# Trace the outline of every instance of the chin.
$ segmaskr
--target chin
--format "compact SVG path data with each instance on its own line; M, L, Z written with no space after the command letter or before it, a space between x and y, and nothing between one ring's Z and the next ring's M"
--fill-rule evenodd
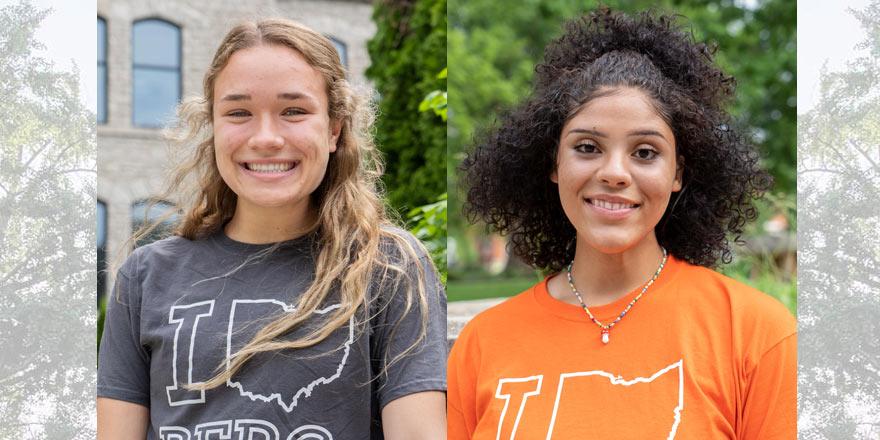
M580 242L597 251L607 255L620 254L637 247L642 240L636 237L626 237L616 236L606 233L604 234L592 234L581 239Z
M298 197L254 197L248 199L251 204L263 208L281 208L287 206L295 205L302 198Z

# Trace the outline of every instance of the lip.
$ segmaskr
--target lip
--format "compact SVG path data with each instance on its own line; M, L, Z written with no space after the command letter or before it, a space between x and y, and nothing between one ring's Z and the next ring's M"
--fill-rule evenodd
M625 219L642 206L641 205L629 199L617 196L602 194L598 194L582 198L583 202L588 208L592 212L602 218L610 220L618 220ZM626 208L614 210L598 206L592 203L591 200L598 200L610 203L636 205L632 208Z
M632 200L623 197L607 194L596 194L592 195L588 195L585 199L594 200L600 200L611 203L613 203L639 205L638 203Z
M259 180L268 182L275 181L291 176L302 166L302 160L284 159L255 159L239 162L237 164L240 171L246 175ZM295 165L290 170L283 172L261 172L253 171L247 168L246 164L278 164L291 163L292 161Z
M247 163L258 164L272 164L279 163L302 162L298 159L288 158L271 158L265 159L238 160L237 163L242 166Z

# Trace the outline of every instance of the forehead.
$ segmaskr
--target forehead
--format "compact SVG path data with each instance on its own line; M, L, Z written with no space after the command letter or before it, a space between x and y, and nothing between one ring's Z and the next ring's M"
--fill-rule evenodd
M308 94L326 103L326 84L322 74L310 64L300 52L284 46L271 44L264 44L236 51L230 58L217 77L214 86L214 100L220 99L224 95L233 93L238 94L275 96L280 92L296 92Z
M615 127L628 128L646 128L663 129L671 133L671 129L658 111L655 103L646 93L636 88L626 87L627 88L600 89L597 96L579 108L567 122L566 126L586 124L600 126L611 129Z

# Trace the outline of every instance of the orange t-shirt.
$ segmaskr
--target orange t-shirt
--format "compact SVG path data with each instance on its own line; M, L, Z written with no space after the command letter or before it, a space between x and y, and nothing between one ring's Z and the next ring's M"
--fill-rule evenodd
M601 343L600 331L580 307L552 299L544 282L478 315L465 327L449 355L448 426L450 439L540 440L549 439L764 439L796 439L797 395L796 321L784 306L771 297L720 274L670 257L664 270L654 284L611 331L608 345ZM601 322L611 322L641 289L637 289L614 303L590 309Z

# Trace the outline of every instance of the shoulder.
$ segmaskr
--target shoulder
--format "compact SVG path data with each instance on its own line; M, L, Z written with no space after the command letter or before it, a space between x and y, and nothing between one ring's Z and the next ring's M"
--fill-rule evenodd
M395 225L388 224L380 226L380 234L379 249L382 255L394 263L409 263L416 259L424 261L430 259L430 255L424 244L410 232Z
M511 321L511 319L527 316L534 308L535 304L534 297L534 290L545 281L541 281L527 289L505 300L500 303L485 310L475 316L474 321L482 325L494 325Z
M780 301L766 293L739 281L708 268L684 264L676 281L686 301L698 304L703 304L715 310L723 311L724 317L730 320L732 329L744 340L749 340L760 346L770 347L797 332L797 320L792 314Z
M142 295L144 290L143 285L144 281L150 278L151 274L164 272L175 266L179 265L178 255L194 244L190 241L178 236L172 236L134 249L117 269L114 284L114 291L118 302L135 305L140 304Z
M688 264L684 264L679 277L680 281L699 288L698 294L715 296L720 300L724 300L730 303L732 313L747 313L752 316L774 319L780 319L794 321L794 317L780 301L766 293L759 290L743 282L732 278L714 270L707 268Z
M119 271L121 275L131 278L136 278L145 271L152 269L174 266L186 256L198 252L204 243L187 239L179 236L171 236L134 249L121 265Z
M478 313L464 326L458 338L466 343L485 337L492 337L490 333L504 333L512 326L520 324L534 318L534 310L537 305L534 299L534 289L546 281L541 281L528 289Z
M420 290L410 288L417 285L423 287L427 296L435 301L442 301L445 311L445 292L436 268L430 255L425 247L413 234L399 227L387 225L382 225L380 229L379 246L377 257L373 262L374 266L374 280L372 297L389 299L396 298L400 299L411 298L410 294ZM401 296L397 293L407 293Z

